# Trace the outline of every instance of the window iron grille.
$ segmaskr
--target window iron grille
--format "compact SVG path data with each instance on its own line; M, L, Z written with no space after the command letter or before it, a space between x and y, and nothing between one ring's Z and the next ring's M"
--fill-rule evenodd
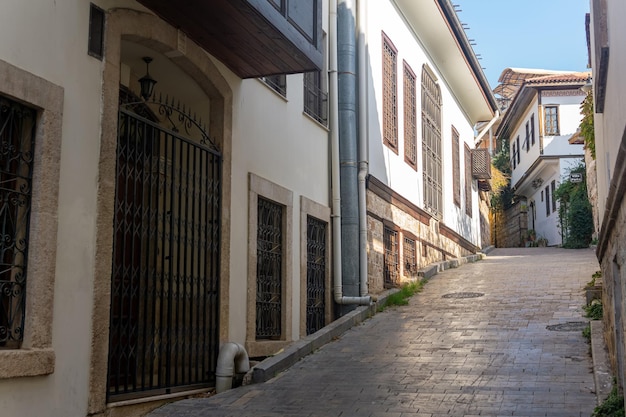
M328 94L322 90L322 76L320 71L316 71L312 72L304 73L304 111L316 120L326 126L328 121Z
M26 283L32 188L33 160L35 142L37 114L35 110L0 95L0 224L2 236L0 240L0 347L16 349L20 347L24 337Z
M417 265L416 246L416 241L405 236L403 244L403 249L404 267L405 275L412 277L417 275Z
M558 106L545 106L545 118L544 116L545 124L545 136L559 136L558 115Z
M398 244L398 232L392 229L386 228L384 230L384 286L387 288L400 286L400 284Z
M271 201L258 197L257 253L257 280L256 303L256 339L262 339L279 340L282 335L282 280L283 230L282 224L283 216L283 207Z
M263 82L279 94L286 98L286 91L287 87L286 82L286 74L280 74L276 75L265 76L260 78Z
M306 314L306 329L307 335L316 332L325 326L325 316L326 304L325 300L326 292L326 251L327 253L326 239L327 223L312 217L308 215L307 220L307 284L306 291L307 295Z

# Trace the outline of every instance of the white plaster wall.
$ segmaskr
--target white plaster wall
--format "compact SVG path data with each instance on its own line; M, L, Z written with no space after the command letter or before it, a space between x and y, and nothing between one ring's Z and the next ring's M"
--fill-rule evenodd
M626 26L622 23L626 17L626 2L618 0L607 0L608 33L610 48L610 54L606 90L604 114L595 113L595 133L598 189L598 207L602 222L602 216L605 211L609 185L614 171L617 153L623 136L626 123L626 117L623 110L626 106L626 85L623 81L623 75L626 71L626 44L619 41L626 38ZM595 62L595 50L592 37L592 62Z
M543 140L544 152L545 155L584 155L583 145L573 145L569 144L568 140L579 128L582 117L580 110L580 106L584 98L582 91L580 95L574 96L548 97L542 97L542 106L559 105L559 130L560 136L545 136Z
M583 145L570 144L568 140L577 131L582 117L580 113L580 105L584 97L583 95L575 96L545 97L541 100L543 105L559 105L559 130L560 136L543 136L543 155L547 156L580 155L584 154ZM513 158L513 144L519 135L521 148L520 155L520 161L512 172L511 179L513 184L517 183L524 174L540 156L540 140L539 111L544 111L539 109L536 98L529 106L519 124L510 138L509 146ZM531 138L528 152L524 144L526 133L526 122L530 122L531 114L535 114L535 143L533 147Z
M551 184L554 180L557 189L560 182L560 170L552 170L552 175L547 178L539 189L538 188L532 198L535 200L536 210L535 229L537 238L544 238L548 239L548 245L557 245L561 244L561 239L558 216L558 201L554 212L553 210ZM549 200L550 206L548 215L546 208L546 187L548 187ZM529 228L532 226L529 221Z
M421 129L421 73L423 64L427 64L437 76L442 95L442 127L443 201L443 222L464 237L478 246L480 237L479 229L478 192L474 181L472 202L474 214L471 218L465 215L463 143L467 143L472 149L474 136L473 126L462 111L455 98L419 40L396 9L388 0L367 3L367 28L366 41L368 52L368 121L370 173L419 207L423 207L422 134ZM398 155L382 143L382 31L390 38L397 50L398 122ZM404 119L403 62L407 63L416 75L417 137L417 171L404 161ZM461 179L462 206L458 208L453 204L451 130L453 125L460 135Z

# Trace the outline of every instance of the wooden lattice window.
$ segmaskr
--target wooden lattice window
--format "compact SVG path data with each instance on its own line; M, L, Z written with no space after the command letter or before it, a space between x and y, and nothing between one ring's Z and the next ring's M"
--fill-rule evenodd
M389 38L383 32L383 140L385 144L395 152L398 153L398 109L397 86L397 50Z
M460 149L459 134L456 129L452 126L452 154L453 176L453 199L454 203L457 207L461 207L461 193L460 162Z
M436 217L440 217L442 212L442 169L441 150L442 146L441 141L441 109L442 105L441 92L434 75L433 75L428 67L424 65L422 69L421 82L422 122L422 146L424 197L424 207Z
M469 147L465 143L464 150L465 178L465 210L467 215L471 217L472 215L472 206L473 202L472 195L472 184L473 180L472 171L472 164L471 151Z
M404 147L405 161L416 170L417 168L417 146L416 93L416 77L409 65L405 61L404 66Z

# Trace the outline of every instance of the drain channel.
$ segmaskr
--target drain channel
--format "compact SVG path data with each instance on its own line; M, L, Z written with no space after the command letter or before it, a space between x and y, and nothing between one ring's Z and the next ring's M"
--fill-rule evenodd
M474 292L458 292L456 293L451 293L443 295L442 298L460 299L473 298L477 298L481 297L485 295L484 293Z

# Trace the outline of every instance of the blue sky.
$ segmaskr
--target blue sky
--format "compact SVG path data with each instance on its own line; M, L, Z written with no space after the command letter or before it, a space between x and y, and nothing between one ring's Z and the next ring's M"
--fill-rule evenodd
M492 89L498 85L497 81L502 71L507 67L536 68L555 70L587 71L587 52L585 28L585 15L589 10L589 0L452 0L462 11L457 13L461 21L470 27L466 32L469 38L475 40L474 51L482 56L481 62Z

